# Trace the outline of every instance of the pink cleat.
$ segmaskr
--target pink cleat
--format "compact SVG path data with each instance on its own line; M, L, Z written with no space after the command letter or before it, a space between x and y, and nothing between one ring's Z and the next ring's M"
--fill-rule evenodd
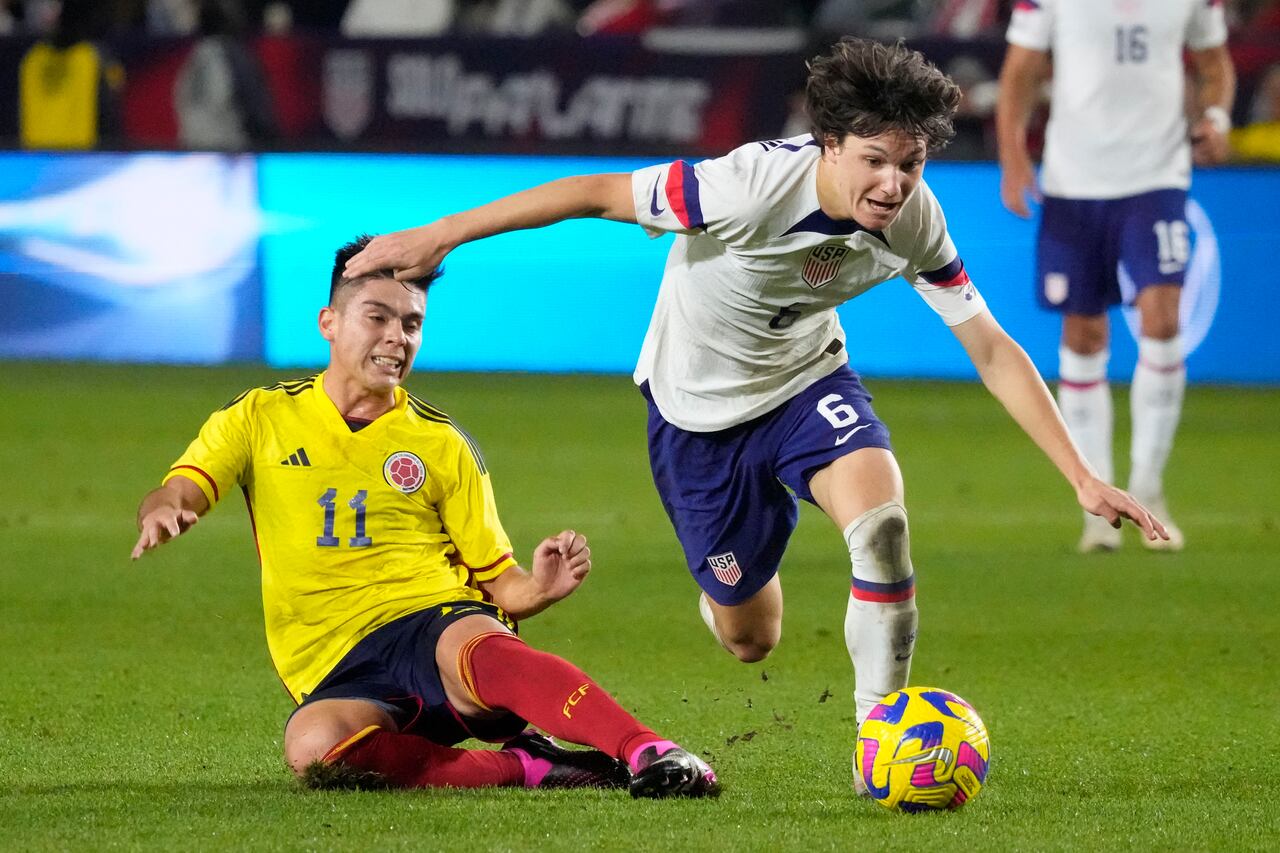
M625 764L597 750L570 750L561 747L549 738L531 729L527 729L503 745L502 750L517 755L525 769L525 788L623 788L631 782L631 775Z
M644 745L633 754L631 763L635 770L630 786L631 795L635 798L698 797L718 796L720 789L715 773L702 759L668 740Z

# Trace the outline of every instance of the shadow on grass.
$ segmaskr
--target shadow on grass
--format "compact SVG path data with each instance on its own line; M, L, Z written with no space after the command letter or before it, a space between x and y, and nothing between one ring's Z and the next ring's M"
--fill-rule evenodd
M174 803L207 802L235 802L248 797L260 802L270 798L300 798L306 800L333 798L395 798L498 799L524 797L551 800L579 798L593 802L620 797L630 800L625 791L591 789L559 790L532 790L521 787L388 789L348 788L312 789L287 776L276 780L259 780L240 782L203 782L199 780L157 782L96 780L78 782L0 786L0 802L32 798L56 798L79 797L94 798L103 803L136 797L152 804L167 800Z

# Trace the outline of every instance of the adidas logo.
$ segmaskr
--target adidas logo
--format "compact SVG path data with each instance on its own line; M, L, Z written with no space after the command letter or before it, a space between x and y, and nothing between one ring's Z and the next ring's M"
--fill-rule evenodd
M291 454L279 464L289 466L311 467L311 463L304 449L300 447L298 450Z

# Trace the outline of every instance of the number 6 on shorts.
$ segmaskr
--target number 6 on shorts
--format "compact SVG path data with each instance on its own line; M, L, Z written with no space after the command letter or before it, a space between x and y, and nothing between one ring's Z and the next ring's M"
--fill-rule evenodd
M855 424L859 418L858 414L852 406L843 402L841 394L829 394L819 400L816 409L834 428L841 429Z

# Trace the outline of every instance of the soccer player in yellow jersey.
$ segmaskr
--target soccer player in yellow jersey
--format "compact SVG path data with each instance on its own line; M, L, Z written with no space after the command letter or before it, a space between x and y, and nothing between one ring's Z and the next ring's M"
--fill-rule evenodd
M369 241L366 236L338 250L328 304L319 315L320 332L330 345L330 365L317 376L244 392L208 419L197 437L139 508L134 558L187 530L236 484L246 496L261 563L267 639L274 666L298 706L285 727L285 759L294 772L312 784L380 784L398 787L522 785L528 787L629 787L633 797L702 796L718 791L715 775L702 760L641 724L577 667L559 657L532 649L515 635L516 623L563 599L581 585L592 565L584 536L568 529L539 543L528 572L517 564L495 508L489 475L475 443L443 413L402 388L420 344L427 289L438 273L404 283L387 270L347 279L343 267ZM569 741L590 745L594 750L566 750L526 726L528 722ZM505 744L498 750L454 748L471 737Z

